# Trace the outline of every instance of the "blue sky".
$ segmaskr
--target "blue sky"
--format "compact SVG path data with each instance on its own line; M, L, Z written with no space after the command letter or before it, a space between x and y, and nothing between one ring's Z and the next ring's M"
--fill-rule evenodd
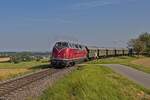
M145 32L150 32L150 13L149 8L150 0L0 0L0 51L18 51L22 50L39 51L50 51L55 41L62 40L77 41L83 44L93 45L101 47L125 47L127 42L130 38L134 38L140 34L138 33Z

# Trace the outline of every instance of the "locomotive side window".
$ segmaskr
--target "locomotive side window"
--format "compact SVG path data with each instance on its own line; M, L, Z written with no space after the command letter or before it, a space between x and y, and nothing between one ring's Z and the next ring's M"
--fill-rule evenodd
M82 51L82 46L80 45L79 46L79 47Z
M83 51L85 49L87 48L84 46L82 46Z
M69 47L72 48L72 44L70 43L69 42Z
M72 48L75 48L75 44L72 44Z
M79 49L78 48L78 45L76 44L75 43L75 48Z

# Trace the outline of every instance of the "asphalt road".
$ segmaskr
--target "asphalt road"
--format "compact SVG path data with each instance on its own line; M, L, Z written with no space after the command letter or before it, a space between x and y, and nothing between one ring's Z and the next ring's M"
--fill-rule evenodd
M149 88L150 90L150 74L140 71L137 70L127 66L118 64L103 64L103 65L108 67L112 69L118 73L122 75L135 82L138 84L139 84L145 87L145 88Z

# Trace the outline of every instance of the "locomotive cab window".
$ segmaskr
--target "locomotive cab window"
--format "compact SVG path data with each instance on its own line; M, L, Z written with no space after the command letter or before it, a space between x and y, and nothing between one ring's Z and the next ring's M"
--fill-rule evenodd
M55 45L55 47L61 48L68 47L69 47L69 44L66 42L57 42Z

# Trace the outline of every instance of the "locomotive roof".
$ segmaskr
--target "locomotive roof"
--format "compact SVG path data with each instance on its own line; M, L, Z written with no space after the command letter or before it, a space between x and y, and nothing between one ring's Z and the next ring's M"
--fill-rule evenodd
M58 42L63 43L73 44L85 46L79 43L72 42L66 41L58 41L55 43L60 43Z

